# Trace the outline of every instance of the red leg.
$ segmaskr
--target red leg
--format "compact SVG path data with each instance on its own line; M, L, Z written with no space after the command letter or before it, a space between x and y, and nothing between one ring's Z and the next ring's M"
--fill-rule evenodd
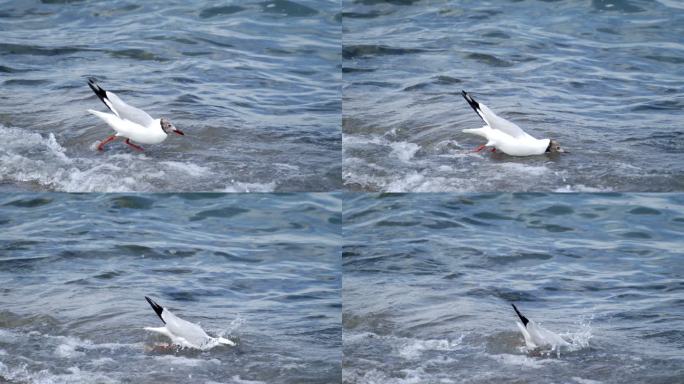
M132 143L131 141L130 143L130 139L126 139L125 142L128 145L132 147L137 150L142 151L143 151L143 149L142 147Z
M496 148L494 146L491 150L491 152L496 152Z
M483 145L481 145L477 147L474 151L475 152L479 152L485 148L487 146Z
M111 135L100 143L97 148L100 151L104 150L104 146L108 143L116 139L116 135Z

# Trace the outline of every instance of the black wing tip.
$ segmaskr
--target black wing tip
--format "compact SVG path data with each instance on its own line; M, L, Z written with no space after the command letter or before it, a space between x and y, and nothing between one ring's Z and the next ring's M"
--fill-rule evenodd
M107 100L107 94L105 90L98 85L96 79L92 77L91 77L89 78L88 79L88 84L89 86L99 99L111 110L111 107L105 101L106 98Z
M165 322L162 317L163 307L162 307L153 300L146 296L145 297L145 298L162 321L165 325Z
M464 90L462 90L461 94L471 107L482 120L484 121L484 119L481 114L480 112L480 108L479 103L472 98L469 93Z
M520 312L515 305L516 304L511 303L512 306L518 316L522 322L525 327L528 324L529 320L523 315Z

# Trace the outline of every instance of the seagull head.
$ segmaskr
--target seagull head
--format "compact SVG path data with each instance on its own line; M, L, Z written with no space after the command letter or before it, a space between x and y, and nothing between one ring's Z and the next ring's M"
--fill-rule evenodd
M177 134L180 135L184 135L184 133L180 130L175 127L172 123L165 118L162 117L160 120L161 127L164 132L168 134L172 132Z
M558 141L554 140L550 140L549 144L546 150L547 153L567 153L560 145Z

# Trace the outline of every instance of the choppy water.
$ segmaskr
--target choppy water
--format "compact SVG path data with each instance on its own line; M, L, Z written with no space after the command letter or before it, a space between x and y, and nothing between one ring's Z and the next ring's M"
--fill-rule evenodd
M156 1L134 2L120 0L94 2L33 0L0 2L0 132L0 189L9 190L107 191L329 191L341 188L340 117L340 4L335 1L284 0L237 2L222 5L216 2ZM99 79L103 88L117 92L125 101L148 111L151 115L167 117L187 135L172 137L162 144L148 147L141 155L121 143L113 143L105 153L97 153L95 145L111 133L105 123L87 113L86 109L107 110L86 85L88 75Z
M348 189L370 191L674 191L684 190L684 169L681 160L684 149L684 4L670 0L514 1L348 1L343 2L343 180ZM475 97L504 117L514 121L534 136L554 138L573 153L558 157L513 158L506 155L470 152L483 141L460 130L483 125L460 95L461 88L470 91Z
M684 376L684 198L679 195L562 194L495 194L473 195L418 194L412 195L362 195L345 202L343 264L343 383L682 383ZM523 339L516 326L510 302L516 302L527 316L573 341L575 349L561 352L561 357L529 354L522 351Z
M130 195L0 194L0 383L331 383L340 381L341 342L340 197L332 195ZM147 294L185 319L200 323L210 335L222 335L239 343L237 347L217 347L208 351L163 351L149 350L166 339L143 331L144 326L163 326L143 297Z

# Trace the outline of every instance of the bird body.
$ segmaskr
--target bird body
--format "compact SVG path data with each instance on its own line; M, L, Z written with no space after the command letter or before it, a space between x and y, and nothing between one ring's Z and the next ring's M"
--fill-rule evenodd
M106 113L90 109L87 111L98 117L107 123L107 124L117 132L101 142L98 146L98 150L103 150L105 144L119 137L125 137L127 145L142 151L142 147L132 143L130 140L143 144L158 144L164 141L168 137L168 133L173 132L179 135L185 134L164 118L154 119L144 111L135 107L129 105L124 102L114 93L110 91L106 91L97 84L94 79L89 79L88 85L98 97L109 109L113 113Z
M559 351L560 347L569 346L570 344L560 336L542 327L526 317L522 315L514 304L511 304L517 315L520 320L515 322L523 336L526 346L530 350L540 348L549 347L553 350Z
M476 135L486 139L487 143L477 149L478 151L485 147L490 147L512 156L525 156L538 155L550 152L565 152L555 140L547 139L538 139L525 132L517 125L497 115L485 105L476 101L466 92L462 90L462 95L472 108L485 123L486 125L480 128L468 129L463 129L463 132Z
M155 311L165 325L164 327L145 327L145 330L162 334L171 339L172 343L181 346L205 350L220 345L235 346L234 341L220 337L215 338L208 335L199 325L192 323L177 316L167 309L161 306L146 296L145 298Z
M550 139L537 139L525 133L525 135L515 138L501 131L493 129L489 126L482 126L484 127L472 129L464 129L463 132L481 136L487 140L486 147L492 147L511 156L521 156L540 155L546 153L550 143Z
M160 123L160 119L154 119L151 125L141 130L141 125L130 121L118 118L116 115L109 113L102 112L89 109L88 112L98 117L107 123L112 128L116 131L115 136L128 138L138 143L145 144L157 144L163 142L168 136L161 128Z

